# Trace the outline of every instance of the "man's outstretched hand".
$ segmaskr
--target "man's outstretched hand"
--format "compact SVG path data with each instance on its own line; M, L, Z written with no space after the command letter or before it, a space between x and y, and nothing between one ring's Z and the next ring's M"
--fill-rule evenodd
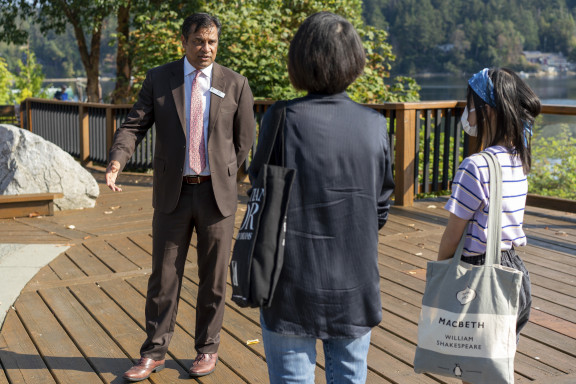
M120 170L120 164L118 161L114 160L109 163L109 164L106 170L106 183L109 188L114 192L123 190L120 187L115 184Z

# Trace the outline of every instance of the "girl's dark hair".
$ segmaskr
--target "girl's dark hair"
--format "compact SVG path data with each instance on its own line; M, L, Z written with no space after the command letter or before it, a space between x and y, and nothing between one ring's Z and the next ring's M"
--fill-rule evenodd
M514 72L506 68L490 69L488 73L494 85L494 100L496 107L492 109L496 114L495 120L496 126L492 127L495 131L491 142L486 145L491 146L503 141L513 155L518 155L522 162L525 174L529 173L531 166L531 137L525 130L525 123L533 128L536 117L540 114L541 106L540 100L528 85ZM480 150L483 143L482 138L488 133L488 117L485 106L486 102L480 97L468 85L467 99L468 105L472 101L476 109L478 137L476 151Z
M288 70L291 83L296 89L305 90L311 93L326 94L335 94L343 91L362 73L366 60L365 52L360 37L350 22L343 17L329 12L319 12L308 17L299 28L290 45L288 57Z
M196 13L184 19L181 29L181 33L184 37L187 40L191 32L195 32L202 28L210 28L216 25L218 37L220 37L221 27L221 23L217 17L206 13ZM192 31L192 26L195 26L194 30Z

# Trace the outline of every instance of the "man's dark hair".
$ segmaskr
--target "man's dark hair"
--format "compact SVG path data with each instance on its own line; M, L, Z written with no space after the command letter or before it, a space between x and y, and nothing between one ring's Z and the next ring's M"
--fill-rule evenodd
M288 70L291 83L296 89L305 90L311 93L324 94L335 94L343 91L362 73L366 60L366 56L360 37L350 22L343 17L329 12L319 12L308 17L299 28L290 45L288 57Z
M184 21L181 28L181 32L185 39L187 40L190 33L194 33L203 28L211 28L216 26L219 38L220 36L221 28L221 24L219 20L216 16L211 15L207 13L196 13L187 17ZM194 30L191 30L193 26L195 26Z

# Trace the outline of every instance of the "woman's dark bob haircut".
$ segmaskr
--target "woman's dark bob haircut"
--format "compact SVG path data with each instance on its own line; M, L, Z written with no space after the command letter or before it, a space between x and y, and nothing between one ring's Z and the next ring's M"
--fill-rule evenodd
M317 94L333 94L343 92L363 71L366 61L366 56L360 37L350 22L341 16L328 12L319 12L308 17L299 28L290 45L288 59L288 71L292 85L297 89Z

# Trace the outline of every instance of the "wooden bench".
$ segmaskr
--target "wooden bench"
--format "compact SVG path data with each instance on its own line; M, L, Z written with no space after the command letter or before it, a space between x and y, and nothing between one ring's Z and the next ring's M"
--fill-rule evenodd
M0 195L0 218L26 217L40 215L54 215L54 210L53 203L54 199L61 198L65 195L61 193L39 193L37 194L3 195Z
M20 126L19 125L18 119L15 112L15 107L12 105L0 105L0 124L11 124L16 126Z

